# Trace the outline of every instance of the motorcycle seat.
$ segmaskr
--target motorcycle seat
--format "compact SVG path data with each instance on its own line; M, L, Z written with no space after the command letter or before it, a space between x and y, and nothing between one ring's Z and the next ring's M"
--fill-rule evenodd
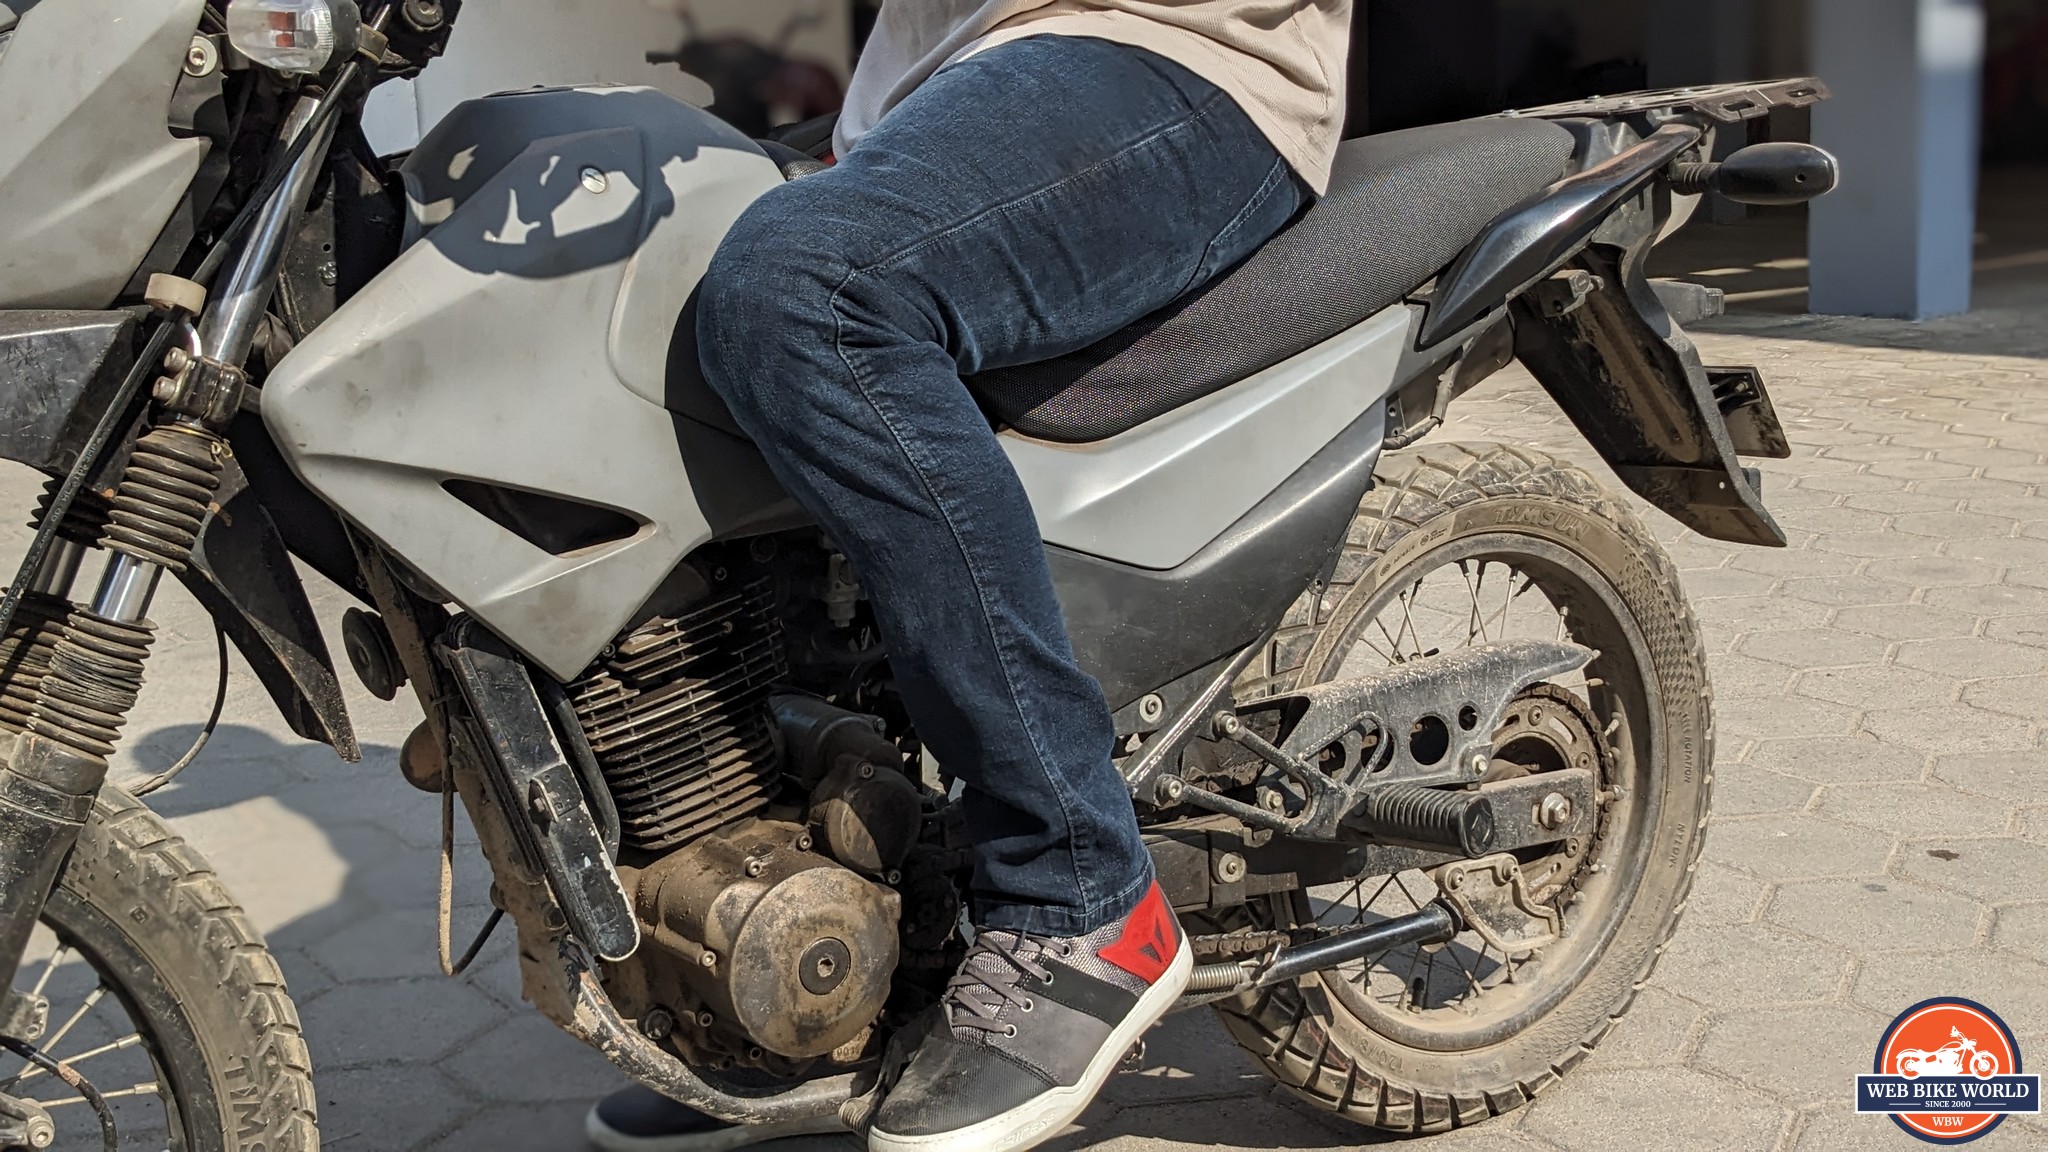
M1574 136L1547 120L1490 117L1350 139L1339 147L1328 192L1252 256L1174 303L1099 342L1059 358L979 373L966 381L992 419L1029 436L1070 444L1106 439L1304 351L1399 301L1446 268L1494 217L1562 176L1575 149Z

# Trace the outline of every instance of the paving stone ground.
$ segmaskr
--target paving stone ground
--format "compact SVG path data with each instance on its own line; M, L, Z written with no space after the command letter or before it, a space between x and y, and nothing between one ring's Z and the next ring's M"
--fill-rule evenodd
M1990 278L1978 314L1921 325L1754 315L1728 316L1697 334L1708 363L1761 366L1795 447L1791 460L1764 462L1766 499L1792 535L1782 552L1726 547L1656 520L1658 535L1677 558L1706 633L1719 714L1715 817L1692 901L1676 941L1634 1011L1598 1053L1528 1109L1474 1129L1421 1142L1434 1152L1554 1149L1882 1149L1914 1146L1887 1122L1850 1113L1850 1084L1892 1014L1928 994L1964 994L2000 1010L2036 1062L2048 1058L2048 369L2048 290L2037 278ZM522 1007L504 940L464 979L437 976L432 936L437 805L399 780L394 751L415 720L411 705L372 700L343 673L367 755L357 766L291 736L245 669L235 663L225 724L201 760L155 803L218 867L276 949L301 1008L316 1065L324 1138L332 1149L580 1150L580 1115L619 1075ZM1155 1032L1143 1072L1120 1078L1054 1149L1139 1151L1341 1149L1380 1142L1373 1132L1327 1121L1280 1098L1207 1016L1192 1012ZM119 771L154 771L189 743L213 687L213 644L206 621L179 589L166 589L156 614L164 629ZM1528 377L1509 371L1461 403L1443 437L1527 443L1599 467ZM484 882L472 847L461 863L459 935L482 919ZM1981 1143L1986 1150L2044 1145L2048 1123L2020 1117ZM0 476L0 504L27 507L33 478ZM350 601L322 586L315 605L330 625ZM850 1148L844 1140L787 1144L784 1152ZM0 537L18 555L24 532Z

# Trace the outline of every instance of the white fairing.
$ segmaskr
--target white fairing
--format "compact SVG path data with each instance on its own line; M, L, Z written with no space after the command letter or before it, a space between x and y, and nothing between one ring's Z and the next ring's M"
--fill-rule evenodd
M1046 542L1143 568L1168 569L1185 562L1275 488L1357 417L1383 401L1407 343L1412 313L1398 304L1299 355L1110 439L1086 444L1053 443L1005 433L1001 440L1031 499Z
M208 147L202 139L174 139L166 126L169 104L200 16L203 0L45 0L21 12L0 60L0 268L0 308L103 308L111 304L139 265L184 196Z
M282 451L307 485L478 619L559 678L574 677L629 623L689 551L712 539L790 525L793 508L749 443L671 412L707 403L691 342L675 341L678 315L729 226L749 202L782 182L776 167L748 141L707 114L649 88L541 89L462 103L413 152L403 168L411 209L407 247L397 260L286 357L263 387L263 413ZM1405 343L1410 310L1398 306L1296 357L1112 439L1079 447L1004 437L1048 542L1140 568L1171 568L1194 555L1387 394ZM639 529L568 553L550 552L450 494L447 480L477 482L625 513Z
M279 445L305 483L475 616L560 678L579 673L691 550L749 509L783 500L750 450L693 452L692 467L717 473L721 488L700 504L672 420L662 405L665 369L676 318L727 228L747 203L782 180L771 162L735 131L696 109L648 88L546 90L491 97L461 105L423 140L404 168L420 240L285 358L264 387L263 414ZM479 481L623 511L642 525L632 536L565 555L552 555L447 494L447 479Z

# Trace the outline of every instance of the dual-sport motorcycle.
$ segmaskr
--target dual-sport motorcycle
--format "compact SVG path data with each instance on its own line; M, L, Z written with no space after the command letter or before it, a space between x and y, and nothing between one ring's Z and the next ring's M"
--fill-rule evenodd
M221 880L140 801L105 777L151 645L150 596L169 571L212 613L297 732L355 760L360 749L296 563L361 599L339 625L355 675L384 699L411 685L425 717L396 766L417 787L467 806L534 1006L643 1083L719 1118L765 1124L828 1114L869 1078L893 1034L937 999L960 957L970 857L947 787L901 706L858 574L782 490L698 374L691 291L728 226L751 200L822 167L824 125L759 142L664 94L629 87L526 90L460 104L401 159L374 155L357 125L370 86L415 72L441 51L461 5L447 0L5 0L0 17L0 454L50 477L25 560L0 605L0 968L9 973L0 1038L22 1063L0 1080L0 1145L298 1150L318 1143L312 1066L281 971ZM1789 452L1757 372L1705 366L1680 327L1711 295L1646 278L1647 254L1709 192L1752 203L1803 202L1835 184L1833 160L1804 144L1760 144L1713 162L1715 134L1825 92L1802 80L1610 97L1345 142L1328 195L1238 268L1093 348L971 379L1031 496L1076 649L1116 711L1116 763L1198 961L1186 1006L1207 1005L1280 1082L1323 1109L1387 1130L1436 1131L1514 1109L1567 1074L1627 1010L1684 907L1707 816L1714 733L1702 645L1674 566L1624 500L1578 467L1508 444L1418 445L1460 394L1518 358L1636 495L1705 537L1782 546L1744 458ZM734 1070L779 1077L787 1091L734 1088Z

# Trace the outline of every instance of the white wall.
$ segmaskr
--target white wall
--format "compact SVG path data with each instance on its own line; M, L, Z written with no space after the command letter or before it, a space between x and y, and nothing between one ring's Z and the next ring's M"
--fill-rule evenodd
M456 103L494 92L536 86L603 83L646 84L702 106L711 100L708 86L671 65L646 64L645 52L671 50L684 39L685 20L679 9L687 9L699 36L741 31L762 40L771 40L795 12L817 16L790 39L790 52L815 58L845 77L851 62L850 11L840 0L476 0L462 8L445 56L431 63L414 82L389 81L374 92L365 110L364 129L380 155L408 149Z

